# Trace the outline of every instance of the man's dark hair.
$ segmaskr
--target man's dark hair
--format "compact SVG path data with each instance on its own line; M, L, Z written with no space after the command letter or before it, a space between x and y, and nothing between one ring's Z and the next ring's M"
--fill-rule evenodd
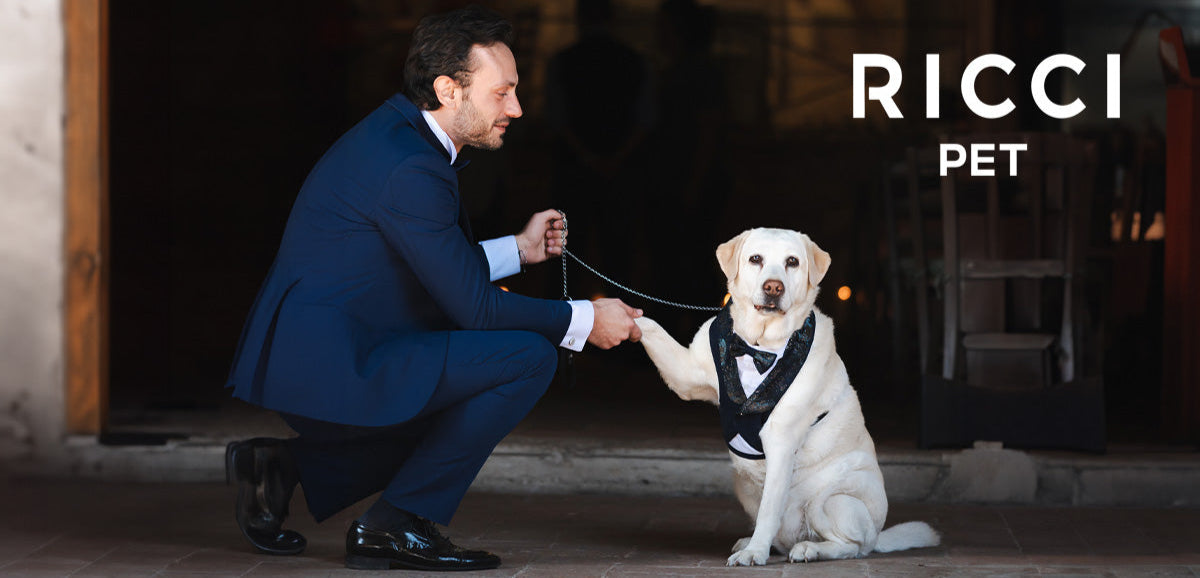
M436 110L441 106L433 87L434 80L441 75L449 76L465 88L470 82L470 55L472 47L476 45L487 47L499 43L511 46L513 33L511 24L496 12L473 4L465 8L443 14L427 16L420 21L414 32L404 71L404 93L421 110Z

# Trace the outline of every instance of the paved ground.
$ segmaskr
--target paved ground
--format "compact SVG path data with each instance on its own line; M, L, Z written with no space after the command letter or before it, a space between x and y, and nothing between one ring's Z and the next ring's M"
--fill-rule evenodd
M657 498L653 497L508 495L471 493L447 534L462 545L487 548L502 556L504 567L482 575L535 577L658 576L1016 576L1045 574L1079 576L1200 576L1200 510L997 507L960 505L893 504L888 523L923 518L944 533L943 546L847 561L793 564L776 555L765 568L726 568L723 563L730 544L747 533L748 521L734 502L724 498ZM235 488L217 484L132 484L0 478L0 576L271 576L365 576L371 573L345 570L341 562L343 533L358 508L317 526L296 500L293 527L309 536L310 546L300 557L273 557L255 554L237 531L232 514ZM394 571L391 575L415 576L421 573Z

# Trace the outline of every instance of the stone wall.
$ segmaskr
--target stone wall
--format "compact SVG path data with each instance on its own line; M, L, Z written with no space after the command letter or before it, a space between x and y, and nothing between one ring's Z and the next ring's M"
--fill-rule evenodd
M62 438L64 399L63 298L63 111L63 30L59 0L0 0L0 458L56 448Z

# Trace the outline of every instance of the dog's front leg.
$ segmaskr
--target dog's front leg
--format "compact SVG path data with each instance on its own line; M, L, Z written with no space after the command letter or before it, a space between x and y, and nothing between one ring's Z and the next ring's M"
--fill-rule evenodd
M766 471L753 534L746 545L727 559L727 566L765 565L768 560L771 546L780 529L793 472L794 458L798 442L783 428L771 427L778 424L768 423L760 433L766 464Z
M675 340L658 323L646 317L634 319L643 333L640 341L668 387L682 399L706 401L715 405L718 401L717 380L715 366L707 343L708 329L711 321L702 326L690 348L686 348Z

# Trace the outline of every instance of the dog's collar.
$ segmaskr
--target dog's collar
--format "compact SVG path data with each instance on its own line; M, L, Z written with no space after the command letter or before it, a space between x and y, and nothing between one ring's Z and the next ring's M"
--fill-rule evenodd
M751 414L768 413L773 409L798 374L809 354L815 334L815 312L811 312L800 329L792 334L781 357L756 390L748 398L742 386L736 358L741 350L735 343L745 342L733 332L729 305L717 315L710 332L710 343L718 371L722 396L737 406L736 414L744 416Z

